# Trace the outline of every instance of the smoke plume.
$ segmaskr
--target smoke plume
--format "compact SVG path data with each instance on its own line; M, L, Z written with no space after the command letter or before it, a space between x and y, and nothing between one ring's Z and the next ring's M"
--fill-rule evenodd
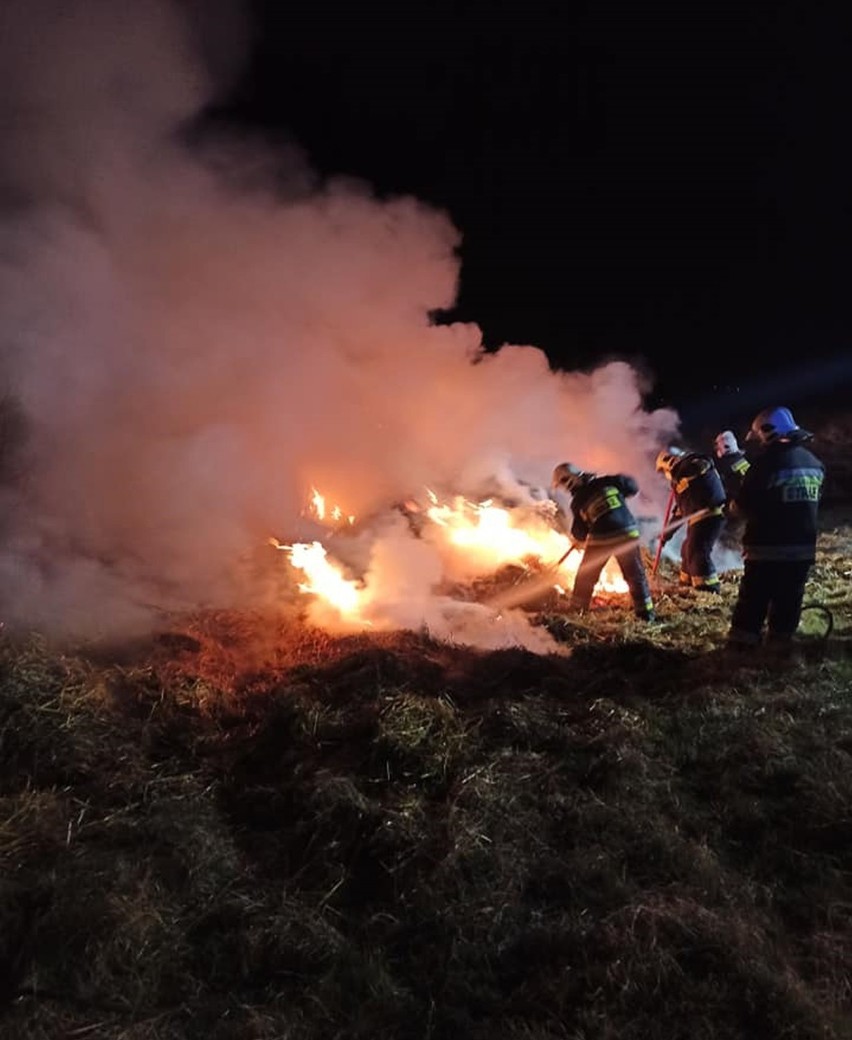
M655 500L666 493L653 473L653 453L676 425L672 413L643 413L637 373L614 362L592 373L553 372L540 349L513 345L487 355L474 325L433 326L429 313L452 305L457 287L459 234L445 215L410 197L379 202L364 185L341 180L319 184L298 155L221 142L214 149L191 131L218 88L204 65L211 44L178 6L162 0L7 0L0 16L0 106L9 135L1 162L0 346L0 615L8 622L76 634L115 632L150 622L151 610L252 605L258 592L249 577L255 553L271 534L286 540L306 535L305 500L315 485L356 516L368 515L428 486L474 495L481 488L547 483L554 464L569 459L589 469L631 471ZM383 624L430 625L471 642L465 624L436 622L428 591L436 570L396 527L389 542L370 557L400 601Z

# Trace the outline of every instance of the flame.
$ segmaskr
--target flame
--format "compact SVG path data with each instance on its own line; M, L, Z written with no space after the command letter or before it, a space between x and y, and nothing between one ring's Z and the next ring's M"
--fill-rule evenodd
M570 548L571 542L541 518L527 519L527 524L521 525L510 510L494 505L491 499L476 504L460 496L455 496L450 504L441 504L433 492L428 492L433 505L426 510L427 517L445 530L447 539L451 545L467 551L471 564L479 564L484 571L493 570L510 563L521 563L531 557L537 560L558 559Z
M304 573L307 580L297 585L301 592L315 595L334 609L346 620L368 622L360 617L365 592L358 582L345 578L341 566L328 560L326 548L319 542L283 544L271 537L270 542L274 547L286 552L292 565Z
M326 513L325 498L316 488L312 489L311 508L314 514L319 521L324 521Z
M496 506L490 499L477 503L456 495L450 504L442 504L435 493L426 489L432 505L426 511L428 517L445 530L450 544L465 551L465 558L471 565L478 564L486 574L508 564L523 564L529 559L547 567L568 553L556 572L561 580L554 582L554 588L561 594L572 587L582 557L579 550L571 551L571 540L552 526L551 517L540 512ZM599 593L627 593L628 587L615 560L609 559L594 590Z
M629 587L622 574L620 568L615 559L611 558L605 564L595 588L595 592L602 592L612 594L625 594L629 592Z
M311 492L310 503L307 511L318 521L325 524L329 521L337 526L344 522L349 525L353 525L356 519L354 515L346 514L340 506L336 504L328 508L326 498L319 490L314 487Z

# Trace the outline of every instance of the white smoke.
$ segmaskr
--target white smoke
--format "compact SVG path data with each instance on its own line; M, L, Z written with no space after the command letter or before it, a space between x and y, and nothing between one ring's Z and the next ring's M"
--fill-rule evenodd
M432 326L429 311L452 306L457 288L459 234L444 215L410 197L378 202L364 186L341 180L315 187L298 155L193 145L187 130L213 95L190 25L167 0L7 0L0 16L0 110L10 131L0 166L0 313L0 428L7 436L0 450L0 607L7 621L76 633L101 633L147 622L151 608L252 603L245 559L271 535L297 537L310 487L321 487L354 514L368 514L428 485L471 494L486 484L547 483L553 466L567 458L589 469L632 472L654 502L666 494L653 470L653 455L677 425L672 412L644 413L638 374L620 362L587 374L552 372L540 349L516 345L485 355L475 325ZM370 550L389 590L383 624L436 626L438 634L478 641L448 607L429 595L435 571L417 547Z

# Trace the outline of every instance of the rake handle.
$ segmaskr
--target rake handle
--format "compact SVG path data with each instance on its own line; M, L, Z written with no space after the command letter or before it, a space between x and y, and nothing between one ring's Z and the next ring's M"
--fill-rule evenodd
M663 534L666 530L668 526L675 500L675 493L674 488L671 488L666 507L664 519L659 538L651 574L656 575L660 563L663 546Z

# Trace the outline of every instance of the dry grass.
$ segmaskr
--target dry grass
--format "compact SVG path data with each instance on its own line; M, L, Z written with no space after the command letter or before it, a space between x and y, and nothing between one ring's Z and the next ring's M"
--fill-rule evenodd
M181 619L169 632L135 646L60 651L39 641L0 644L0 1035L16 1040L194 1040L507 1037L514 1040L852 1038L852 754L850 533L841 521L826 531L809 598L830 605L836 627L826 642L818 613L805 624L800 659L783 663L761 655L733 661L721 651L736 580L714 601L678 591L665 570L656 595L663 624L651 630L613 602L578 620L539 603L540 621L574 649L568 657L538 657L517 649L488 654L446 646L411 633L334 639L277 617L222 614Z

